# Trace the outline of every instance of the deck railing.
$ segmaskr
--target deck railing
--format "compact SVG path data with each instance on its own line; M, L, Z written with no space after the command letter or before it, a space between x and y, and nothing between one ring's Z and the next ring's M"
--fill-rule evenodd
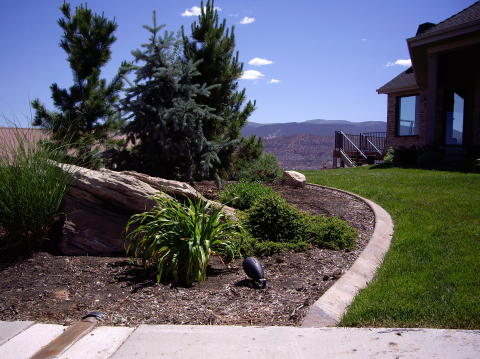
M361 152L366 153L376 152L380 154L386 154L386 132L377 132L361 133L357 135L347 134L341 131L335 131L335 150L343 150L346 152L352 152L357 151Z
M372 161L382 159L386 153L386 132L375 132L361 133L357 135L347 134L341 131L335 131L335 153L340 154L344 159L346 155L350 161L356 165L357 162L371 158ZM334 162L336 155L334 154Z

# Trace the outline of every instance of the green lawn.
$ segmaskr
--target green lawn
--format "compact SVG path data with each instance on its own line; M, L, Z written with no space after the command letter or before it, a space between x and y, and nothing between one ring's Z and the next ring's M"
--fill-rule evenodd
M373 169L369 167L320 171L303 171L309 182L330 186L354 192L378 203L390 213L395 225L392 245L374 280L357 296L340 325L347 326L459 328L480 329L480 175L448 172L407 169Z

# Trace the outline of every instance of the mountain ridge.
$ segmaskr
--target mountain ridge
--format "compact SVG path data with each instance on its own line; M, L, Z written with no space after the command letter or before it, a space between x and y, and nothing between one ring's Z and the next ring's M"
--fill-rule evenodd
M242 136L247 137L253 135L258 137L262 137L265 152L272 153L277 159L282 168L299 170L306 169L318 169L332 166L332 154L334 147L334 135L335 131L342 131L346 133L355 134L370 132L386 132L386 122L380 121L367 121L361 122L339 121L335 121L319 119L300 122L276 123L265 124L255 123L248 123L242 130Z
M248 137L252 135L265 138L271 138L301 134L308 134L326 136L334 135L334 131L342 131L348 133L356 134L366 132L386 132L386 122L380 121L366 121L360 122L340 121L317 119L300 122L274 123L264 124L249 122L242 128L241 132L244 137Z

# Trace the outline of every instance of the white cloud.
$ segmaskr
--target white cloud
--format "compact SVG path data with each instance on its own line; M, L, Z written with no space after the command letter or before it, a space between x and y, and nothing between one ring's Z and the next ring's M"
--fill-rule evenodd
M254 22L255 20L255 18L250 18L252 17L245 16L240 22L240 24L249 24Z
M411 60L409 59L399 59L394 62L388 62L386 65L386 67L399 66L407 67L411 66Z
M194 6L189 9L186 9L181 15L181 16L188 17L195 16L199 16L201 13L201 8L197 6ZM221 11L221 8L217 7L213 8L218 11Z
M251 65L258 66L269 65L273 63L273 61L266 59L256 57L249 61L248 64Z
M265 75L260 72L256 70L247 70L242 73L241 79L248 80L257 80L264 77Z
M280 80L272 78L269 82L271 84L281 83L280 82Z

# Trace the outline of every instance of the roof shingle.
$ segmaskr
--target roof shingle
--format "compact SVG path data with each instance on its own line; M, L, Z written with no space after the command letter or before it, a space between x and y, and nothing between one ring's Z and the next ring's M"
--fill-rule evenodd
M450 17L431 27L424 31L416 37L420 38L427 35L446 30L449 28L467 24L471 22L480 20L480 1L477 1L469 7Z
M387 94L393 92L405 90L413 90L419 87L418 86L412 68L410 68L405 71L401 73L393 79L378 89L377 88L377 93L382 94Z

